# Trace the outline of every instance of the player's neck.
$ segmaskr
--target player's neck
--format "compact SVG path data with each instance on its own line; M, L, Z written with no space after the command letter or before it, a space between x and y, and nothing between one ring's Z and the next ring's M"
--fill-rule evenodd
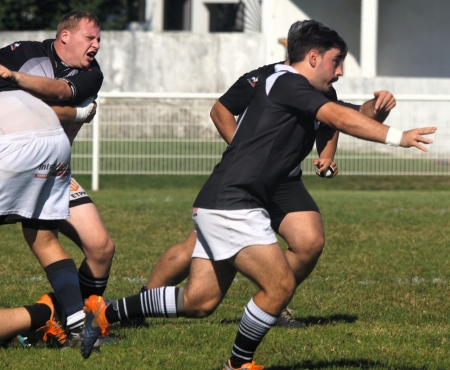
M63 45L60 44L60 40L58 43L58 40L55 40L54 45L53 43L54 50L58 57L64 65L69 66L70 66L68 62L67 63L67 59L65 56Z

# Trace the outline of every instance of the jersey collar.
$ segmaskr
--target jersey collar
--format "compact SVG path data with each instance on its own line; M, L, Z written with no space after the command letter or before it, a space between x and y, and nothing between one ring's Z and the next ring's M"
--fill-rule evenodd
M275 72L286 71L293 73L299 74L297 70L296 70L292 67L288 65L282 64L278 64L276 65L275 66Z

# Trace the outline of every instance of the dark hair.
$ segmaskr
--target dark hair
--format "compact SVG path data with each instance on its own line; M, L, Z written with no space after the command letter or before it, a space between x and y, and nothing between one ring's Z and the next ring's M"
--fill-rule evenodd
M94 26L100 27L100 24L98 18L90 13L83 11L71 11L63 16L59 23L57 27L56 37L57 39L63 30L67 30L71 31L76 30L81 20L84 19L88 20L88 22L93 22Z
M308 20L303 20L301 21L297 21L293 23L290 27L288 32L287 39L291 38L293 34L299 30L302 26L308 22Z
M337 32L317 21L313 20L305 20L307 21L295 22L290 28L288 36L288 57L291 64L301 61L304 59L309 51L315 49L322 55L332 48L338 48L342 54L343 58L347 55L348 49L344 40L339 36Z

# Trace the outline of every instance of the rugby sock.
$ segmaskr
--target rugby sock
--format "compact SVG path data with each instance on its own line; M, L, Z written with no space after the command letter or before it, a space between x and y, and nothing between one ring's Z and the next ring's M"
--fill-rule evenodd
M89 296L94 295L103 296L105 290L108 282L109 276L101 278L96 278L89 273L82 270L85 265L85 260L83 262L78 270L78 276L80 285L80 289L83 300L89 298Z
M110 305L106 308L105 314L106 318L109 323L144 317L169 317L173 318L181 316L184 316L183 300L184 292L184 288L172 287L160 287L142 292L136 295L112 301Z
M277 318L265 312L256 305L252 298L245 309L235 341L232 350L230 359L231 365L235 368L239 368L244 364L252 361L254 353L256 349L266 334L276 322Z
M30 331L33 331L46 325L46 322L50 319L51 311L50 307L45 304L33 304L35 305L25 306L24 307L28 312L30 316L31 320Z
M54 290L54 291L66 314L67 320L67 328L72 332L79 332L81 331L85 316L83 309L83 301L80 290L77 269L73 259L65 259L51 264L45 268L45 271L49 281Z

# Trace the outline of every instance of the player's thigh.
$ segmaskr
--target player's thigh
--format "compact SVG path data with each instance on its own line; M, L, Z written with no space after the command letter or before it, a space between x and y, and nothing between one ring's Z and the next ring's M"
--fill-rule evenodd
M237 270L256 284L263 290L268 291L274 290L289 291L294 285L294 278L293 273L283 251L277 242L276 244L251 246L243 249L232 259L233 263Z
M197 234L194 228L192 230L187 238L183 243L186 250L191 256L197 241Z
M86 203L70 208L70 218L61 222L60 225L60 232L67 236L77 244L84 249L96 248L99 246L103 246L107 245L110 238L106 228L95 205L92 203Z
M70 258L70 255L64 250L59 242L56 229L52 230L48 229L24 227L22 224L22 230L24 237L28 244L31 250L38 260L43 268L44 268L53 263L61 260Z
M198 258L193 258L191 265L189 277L185 292L185 307L186 311L198 311L202 310L209 314L218 306L227 292L234 279L236 272L235 268L227 260L217 261L212 261L208 259Z
M295 252L299 250L313 248L319 248L323 247L324 241L324 229L320 213L315 211L304 211L302 212L292 212L287 214L283 219L278 230L279 235L283 237L291 249Z

